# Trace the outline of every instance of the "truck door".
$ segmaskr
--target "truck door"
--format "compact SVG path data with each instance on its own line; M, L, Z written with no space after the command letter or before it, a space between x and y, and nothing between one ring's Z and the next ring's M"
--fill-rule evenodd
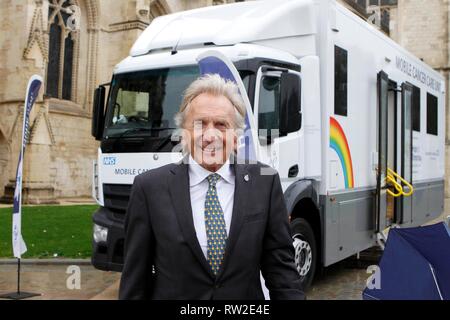
M376 232L383 231L387 226L387 203L388 205L387 196L387 187L386 180L388 164L388 98L389 80L388 75L382 71L378 74L377 81L378 111L378 156L377 179L376 214Z
M402 177L407 181L412 182L412 112L412 106L413 88L411 84L403 83L401 88L402 90L402 107L401 140L402 147L401 162ZM399 223L408 223L412 221L412 197L408 197L402 196L400 200L400 216Z
M398 168L397 149L398 145L397 141L398 133L397 127L398 109L397 99L398 101L397 90L397 84L393 81L389 79L388 84L388 94L387 117L387 161L388 175L390 170L397 172ZM392 192L387 191L386 199L387 201L386 224L390 225L395 222L395 220L398 215L398 203L396 206L396 201L397 197L392 196L395 190L392 185L388 185Z
M410 196L413 191L412 185L410 184L412 177L412 122L411 109L413 90L411 85L407 83L403 83L399 91L395 82L391 80L385 72L381 71L378 75L377 87L378 99L378 152L376 214L376 232L380 232L395 223L401 224L410 222L412 215L412 200ZM397 92L401 91L401 108L397 108ZM400 130L397 130L397 119L401 111L401 119ZM400 136L400 146L397 147L397 137ZM397 173L401 170L401 174Z
M261 66L258 71L256 80L255 97L255 114L256 126L258 130L258 159L262 162L267 164L278 170L284 189L290 184L291 180L296 180L304 175L304 171L302 166L303 150L302 144L303 144L301 124L301 80L299 72L283 68L268 66Z

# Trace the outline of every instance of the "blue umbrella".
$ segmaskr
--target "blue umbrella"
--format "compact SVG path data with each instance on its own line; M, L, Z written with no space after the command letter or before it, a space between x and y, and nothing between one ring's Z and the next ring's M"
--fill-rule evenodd
M388 239L379 266L380 283L378 288L366 288L363 292L363 299L372 300L450 300L450 229L443 222L434 225L412 228L390 228Z

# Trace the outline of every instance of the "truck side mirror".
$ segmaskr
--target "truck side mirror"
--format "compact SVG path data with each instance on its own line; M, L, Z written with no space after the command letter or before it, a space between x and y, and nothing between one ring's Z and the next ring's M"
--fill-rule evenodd
M280 84L281 88L280 97L280 136L284 136L291 132L295 132L301 128L301 79L297 74L284 72L281 75Z
M100 86L95 90L94 95L93 109L91 135L97 140L101 140L103 135L104 121L104 111L105 95L105 91L106 91L104 86Z

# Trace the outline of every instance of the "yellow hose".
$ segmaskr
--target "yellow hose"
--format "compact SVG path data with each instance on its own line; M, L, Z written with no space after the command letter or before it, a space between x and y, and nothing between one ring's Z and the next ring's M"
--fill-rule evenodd
M411 196L414 191L414 189L412 185L402 177L391 169L387 167L388 174L386 178L387 182L393 184L398 193L393 193L392 191L388 190L387 191L389 194L395 197L402 195L406 197ZM404 192L404 187L401 185L403 184L407 186L409 190L408 192ZM398 178L400 180L402 184L400 184L397 181Z
M394 188L399 192L395 193L393 192L389 189L386 190L388 194L389 194L394 197L398 197L404 194L402 186L390 175L389 174L386 178L387 182L393 184Z

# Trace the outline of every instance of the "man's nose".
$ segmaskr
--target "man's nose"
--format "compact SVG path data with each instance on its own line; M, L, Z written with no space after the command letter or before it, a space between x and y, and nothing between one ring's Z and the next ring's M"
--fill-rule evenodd
M215 128L213 124L207 124L209 125L205 128L204 129L203 136L203 140L207 142L212 142L219 138L220 131Z
M208 121L210 122L207 122L205 127L204 130L207 131L211 131L215 129L214 122L212 121Z

